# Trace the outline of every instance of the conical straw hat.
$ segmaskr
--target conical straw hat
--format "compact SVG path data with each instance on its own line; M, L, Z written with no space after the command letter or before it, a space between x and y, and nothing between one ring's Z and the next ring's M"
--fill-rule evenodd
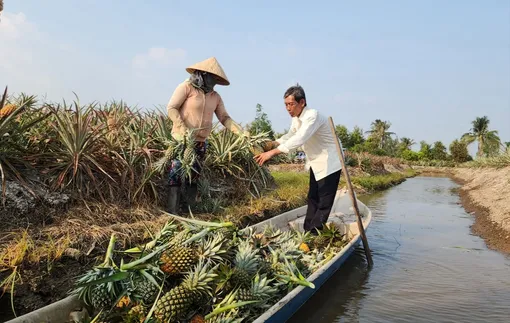
M186 68L186 71L190 74L197 70L208 72L215 75L219 77L219 81L218 84L227 86L231 84L230 83L225 73L219 63L214 56Z

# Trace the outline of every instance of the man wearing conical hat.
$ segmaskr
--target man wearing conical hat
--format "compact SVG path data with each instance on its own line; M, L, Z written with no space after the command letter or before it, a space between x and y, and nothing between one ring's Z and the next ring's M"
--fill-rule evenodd
M168 114L173 123L172 132L173 137L180 140L186 135L188 131L192 130L195 138L195 150L199 159L204 160L206 149L206 141L212 130L214 114L227 129L237 134L243 134L241 126L234 122L227 112L221 97L214 89L215 85L221 85L228 86L230 83L225 73L216 58L212 57L186 68L186 72L191 73L188 79L177 86L167 106ZM181 161L173 160L169 172L169 181L170 189L167 208L170 213L177 213L179 206L179 198L181 182L178 170ZM196 201L198 173L190 183L186 180L187 190L187 204L192 204ZM194 167L199 173L201 161L198 161Z

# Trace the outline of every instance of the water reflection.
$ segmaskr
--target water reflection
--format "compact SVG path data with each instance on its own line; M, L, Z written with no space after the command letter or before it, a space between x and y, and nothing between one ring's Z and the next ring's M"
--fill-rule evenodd
M510 260L499 253L487 249L482 239L470 234L470 226L473 220L458 204L457 185L448 179L435 177L416 177L388 191L368 197L363 197L363 201L372 209L374 217L367 234L374 259L373 270L367 270L361 247L295 315L289 322L510 322Z

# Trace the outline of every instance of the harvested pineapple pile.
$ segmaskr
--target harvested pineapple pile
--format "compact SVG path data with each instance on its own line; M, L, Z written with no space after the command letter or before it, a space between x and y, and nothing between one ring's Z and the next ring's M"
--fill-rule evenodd
M329 225L317 236L292 230L284 231L267 226L261 234L248 230L240 231L230 223L212 223L171 216L178 220L171 220L155 235L153 240L142 246L123 251L114 251L116 237L112 236L104 263L91 269L77 280L74 293L96 313L95 322L251 322L298 285L315 288L306 278L334 256L345 244L344 238L333 224Z

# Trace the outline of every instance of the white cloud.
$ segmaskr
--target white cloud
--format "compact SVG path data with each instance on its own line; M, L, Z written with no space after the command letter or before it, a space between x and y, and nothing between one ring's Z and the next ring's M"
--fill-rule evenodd
M16 14L7 12L4 12L0 21L0 39L2 42L7 41L18 40L27 34L38 35L36 26L28 21L24 13L21 12Z
M181 67L187 56L187 52L183 49L179 48L175 49L170 49L162 47L151 47L147 52L140 54L135 55L132 61L132 66L137 69L144 68L151 66L174 67Z

